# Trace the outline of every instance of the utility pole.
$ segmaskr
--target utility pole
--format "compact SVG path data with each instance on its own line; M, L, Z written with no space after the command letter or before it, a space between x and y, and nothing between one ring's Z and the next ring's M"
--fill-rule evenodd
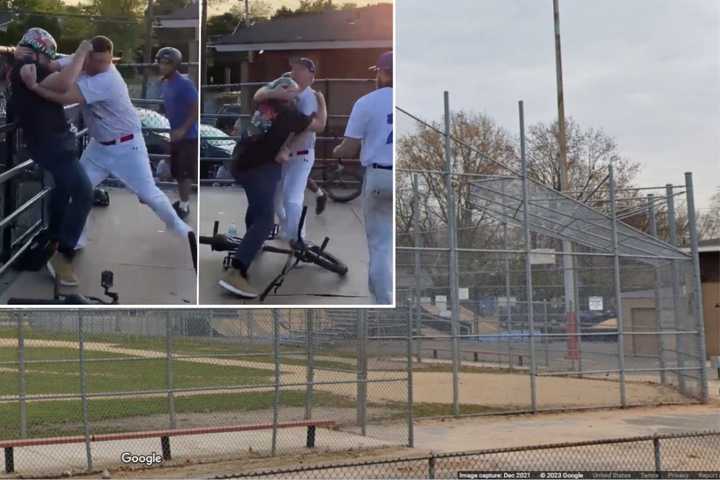
M553 0L554 20L556 73L558 114L559 142L560 156L559 154L560 191L564 191L568 189L567 165L567 152L565 122L564 99L560 32L559 5L559 0Z
M249 0L245 0L245 25L247 28L250 24L250 17Z
M559 156L558 163L560 189L561 193L569 189L569 184L567 170L567 141L566 136L562 64L560 31L559 0L553 0L554 28L556 70L559 146ZM567 339L567 355L573 362L579 359L577 331L577 305L575 297L575 282L573 266L572 245L570 241L562 239L562 254L565 307Z
M202 0L201 11L201 22L200 26L201 30L201 37L200 48L201 52L200 61L200 82L199 91L201 86L207 84L207 60L206 60L208 51L207 48L207 20L208 0Z
M145 19L144 46L144 57L143 62L146 64L152 63L152 31L154 16L154 4L153 0L148 0ZM147 98L147 93L149 73L149 68L145 67L143 69L142 96L143 99Z

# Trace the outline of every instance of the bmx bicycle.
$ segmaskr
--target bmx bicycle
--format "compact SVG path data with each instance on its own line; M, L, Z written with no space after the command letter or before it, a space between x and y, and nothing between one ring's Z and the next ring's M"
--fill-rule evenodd
M114 284L114 275L112 271L106 270L101 273L101 286L104 290L104 295L111 299L108 301L97 297L78 294L61 294L59 291L59 285L57 281L54 282L54 294L52 299L22 298L24 297L12 297L8 299L8 305L116 305L120 302L118 293L110 291Z
M322 171L322 176L321 178L323 189L333 201L343 203L351 201L358 197L362 193L363 177L363 168L359 162L347 162L342 159L338 159L337 162L326 161Z
M326 250L330 237L325 237L321 245L315 245L302 239L301 234L307 212L307 206L304 206L302 211L298 229L297 240L290 242L290 248L283 248L264 244L261 251L288 255L287 261L281 271L270 283L259 296L260 301L264 301L270 292L276 293L282 284L286 275L301 263L310 263L342 276L347 275L348 267L343 262ZM228 252L223 260L223 270L232 269L232 253L240 244L242 237L219 233L219 221L214 221L213 236L199 236L199 243L209 245L213 251Z

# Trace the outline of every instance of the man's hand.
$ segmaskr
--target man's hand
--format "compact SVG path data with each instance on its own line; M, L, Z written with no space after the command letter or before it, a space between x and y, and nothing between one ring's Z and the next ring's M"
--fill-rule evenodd
M171 142L177 142L183 139L183 138L187 132L186 129L182 128L176 128L178 129L171 130L170 135Z
M27 64L20 68L20 74L21 78L28 89L32 91L36 89L37 85L37 70L35 64Z
M82 41L81 41L77 49L76 50L76 54L81 55L86 55L93 51L93 47L91 42L88 40L84 40Z
M287 163L289 160L290 152L288 148L286 147L282 147L284 148L281 148L277 155L276 154L275 160L277 163L282 164Z
M326 105L326 103L324 95L320 91L314 90L314 93L316 97L319 104Z

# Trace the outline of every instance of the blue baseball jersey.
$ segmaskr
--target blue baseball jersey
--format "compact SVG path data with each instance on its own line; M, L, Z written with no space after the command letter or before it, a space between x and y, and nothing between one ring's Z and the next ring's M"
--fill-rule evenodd
M197 105L198 99L198 94L197 90L192 82L187 76L177 73L162 83L162 93L164 102L165 112L172 129L176 129L183 125L192 111L192 108ZM188 130L184 138L187 139L196 139L198 136L198 123L197 119Z

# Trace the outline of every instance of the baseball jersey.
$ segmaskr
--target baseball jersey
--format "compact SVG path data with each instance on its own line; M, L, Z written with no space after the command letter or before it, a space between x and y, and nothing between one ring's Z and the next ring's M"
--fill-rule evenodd
M129 134L139 135L141 131L141 124L136 110L131 101L126 83L113 64L107 71L91 76L83 72L76 82L85 100L83 108L83 116L90 136L96 140L102 142L110 141Z
M318 103L317 98L312 88L306 87L296 98L296 104L299 112L305 115L310 116L318 111ZM307 150L312 150L315 148L316 136L316 132L312 131L306 131L301 134L301 138L292 142L298 151Z
M363 166L375 164L386 166L393 166L393 91L391 87L382 87L358 99L353 108L345 130L345 137L361 140L361 152L360 159Z
M163 82L162 89L165 111L172 129L176 129L184 124L191 112L192 107L198 104L198 93L193 83L187 76L176 73L173 76ZM196 120L185 134L184 139L196 139L198 136L198 124Z

